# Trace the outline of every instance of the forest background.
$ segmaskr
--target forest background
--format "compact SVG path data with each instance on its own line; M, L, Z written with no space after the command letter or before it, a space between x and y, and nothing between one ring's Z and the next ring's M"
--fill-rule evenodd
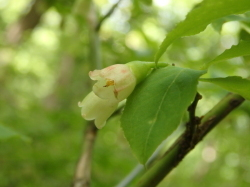
M148 61L153 61L154 56L167 32L174 28L177 23L183 19L199 0L173 0L121 1L110 16L104 17L117 2L112 0L99 0L93 1L94 7L90 8L80 1L56 0L0 0L0 131L0 187L70 186L73 180L76 166L82 150L84 132L87 122L80 116L80 109L77 105L91 89L92 82L89 81L88 72L96 68L104 67L114 64L121 64L135 60ZM221 122L184 160L159 186L202 186L206 187L215 186L249 186L250 180L250 136L250 108L249 101L246 101ZM220 25L209 25L205 31L194 36L177 39L163 56L162 61L182 67L197 69L211 59L238 42L239 38L243 37L250 38L248 32L242 28L239 21L231 21ZM114 115L108 122L104 129L99 132L94 146L92 168L92 179L91 183L93 187L108 187L117 185L138 163L130 149L119 123L120 115ZM210 76L215 77L231 75L238 75L249 78L250 57L241 57L213 65L209 71ZM202 115L212 108L228 92L208 83L204 83L198 86L199 91L203 98L197 107L197 115ZM93 32L93 27L95 23L100 23L98 32ZM96 58L100 59L101 64L93 64Z

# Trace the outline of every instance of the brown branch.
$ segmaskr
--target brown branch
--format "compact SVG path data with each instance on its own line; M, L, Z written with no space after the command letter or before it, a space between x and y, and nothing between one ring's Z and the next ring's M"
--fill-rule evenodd
M189 117L189 122L186 123L186 140L187 140L191 143L189 144L193 144L193 140L197 130L199 122L200 121L198 117L195 116L195 113L198 102L202 97L199 93L197 93L194 100L190 106L188 107Z
M203 117L198 125L191 144L189 139L187 139L189 132L186 130L176 141L158 162L155 163L143 176L137 185L137 187L153 187L160 183L162 179L174 169L182 160L188 153L191 150L203 139L208 132L209 132L223 119L233 110L239 106L245 99L236 94L229 94L224 98L216 105Z
M96 137L97 133L97 129L92 121L87 125L83 142L83 147L82 154L77 165L76 171L73 184L72 187L88 187L90 186L91 176L91 165L93 148L94 146L93 147Z
M118 2L112 6L110 10L108 11L106 15L103 16L97 24L95 29L97 33L99 31L103 23L108 17L112 15L112 14L118 6L119 4L122 0L118 0Z
M38 0L36 0L31 3L33 3L30 9L27 14L26 14L19 19L19 21L11 25L7 30L6 37L9 43L14 44L18 43L21 39L23 35L23 33L27 30L31 30L35 28L38 25L43 14L51 5L47 4L46 1Z
M84 142L82 154L80 159L76 167L75 179L74 180L73 187L88 187L90 186L91 178L91 167L92 153L94 146L94 142L97 136L97 129L93 121L89 121L88 124L84 138L83 142ZM89 52L90 62L93 62L91 69L100 69L102 65L101 60L101 48L98 33L94 30L97 22L96 11L94 4L92 1L88 1L82 0L76 3L78 10L86 10L83 12L80 11L81 13L82 19L86 19L88 24L89 36Z

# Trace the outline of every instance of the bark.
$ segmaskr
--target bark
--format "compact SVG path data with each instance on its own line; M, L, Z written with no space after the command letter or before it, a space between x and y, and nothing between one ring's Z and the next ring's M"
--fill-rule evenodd
M42 16L50 6L50 5L47 4L46 1L40 0L36 0L30 3L32 4L30 8L30 9L27 14L23 15L18 21L10 26L7 30L6 37L7 37L7 41L12 44L18 44L22 38L22 35L23 37L25 31L29 30L33 30L39 23L41 19Z

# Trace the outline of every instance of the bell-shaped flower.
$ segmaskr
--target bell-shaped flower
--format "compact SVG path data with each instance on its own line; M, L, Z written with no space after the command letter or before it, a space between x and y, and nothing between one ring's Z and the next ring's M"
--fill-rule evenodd
M137 61L124 64L116 64L100 70L89 71L89 75L91 79L97 81L93 87L93 91L86 96L82 102L79 102L78 106L83 108L81 112L84 119L89 120L95 120L95 124L97 128L101 128L105 125L106 121L112 114L116 109L119 102L127 98L133 91L136 85L146 77L154 66L154 62L142 62ZM160 63L159 63L160 66L167 66Z
M83 118L87 120L95 120L95 123L96 127L100 129L101 128L105 125L106 121L112 114L116 109L118 105L118 102L114 100L102 99L95 95L94 92L90 92L83 100L83 101L78 103L78 107L82 107L81 112Z

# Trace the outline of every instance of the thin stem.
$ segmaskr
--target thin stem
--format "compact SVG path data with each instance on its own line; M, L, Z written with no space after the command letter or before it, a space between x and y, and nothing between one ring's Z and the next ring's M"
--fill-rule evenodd
M187 137L187 131L184 132L170 148L159 161L150 168L141 179L137 185L137 187L153 187L160 183L164 177L172 171L172 169L176 167L188 153L191 150L203 139L208 132L209 132L223 119L233 110L239 106L243 101L244 103L244 98L236 94L229 94L224 98L216 105L201 119L200 123L197 127L197 131L195 133L195 137L190 145L190 141L186 139Z
M198 116L197 118L195 114L195 113L198 102L202 97L199 93L197 93L194 100L190 106L188 107L189 117L189 122L186 123L186 139L189 140L190 144L192 144L194 137L196 133L197 128L199 120Z
M125 187L129 185L138 175L144 171L144 166L140 164L138 164L123 180L117 185L114 187Z
M107 13L107 14L102 17L98 23L95 29L97 32L99 31L104 21L109 17L110 17L115 10L118 6L119 4L122 0L118 0L118 2L114 4L111 8Z
M73 182L73 187L88 187L90 186L91 178L91 168L92 154L95 140L97 136L97 132L98 130L95 126L94 122L90 121L89 123L88 121L83 141L83 150L76 169L74 183ZM81 13L82 18L86 20L88 26L89 38L89 44L90 44L89 53L90 63L91 61L90 68L93 69L102 69L101 54L100 39L97 31L95 31L95 27L97 22L96 10L94 4L91 0L87 1L83 0L79 0L76 5L78 10L85 10L84 12L80 11Z
M156 150L152 156L151 156L144 167L142 164L138 164L120 183L115 186L118 187L126 187L131 185L135 179L137 177L138 177L144 173L145 173L145 168L149 168L160 156L160 152L161 153L163 148L166 146L166 142L168 142L168 139L166 139ZM170 137L169 137L170 139L172 138Z
M82 154L77 165L76 171L73 184L72 186L75 187L88 187L90 186L91 174L91 167L92 155L94 144L96 137L97 133L97 129L94 124L93 122L89 122L89 123L86 128L85 135L83 141L84 142L83 145Z

